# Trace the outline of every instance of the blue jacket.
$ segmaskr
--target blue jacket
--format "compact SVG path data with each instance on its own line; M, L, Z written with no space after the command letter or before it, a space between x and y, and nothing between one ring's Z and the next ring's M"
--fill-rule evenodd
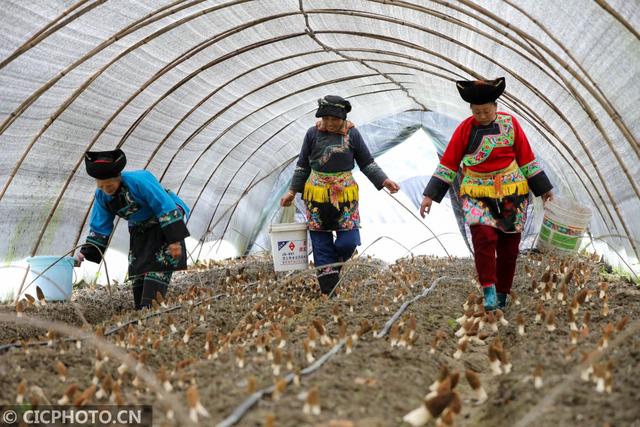
M143 223L154 217L158 218L162 226L170 225L162 219L175 211L179 205L187 219L189 215L189 207L174 193L165 189L151 172L144 170L122 172L122 182L128 191L126 198L128 205L118 211L117 215L127 220L130 227ZM95 190L95 201L90 220L90 228L92 232L105 236L110 235L113 230L113 224L116 214L109 209L108 203L114 200L114 196L110 196L99 189ZM183 218L177 218L173 214L171 223Z

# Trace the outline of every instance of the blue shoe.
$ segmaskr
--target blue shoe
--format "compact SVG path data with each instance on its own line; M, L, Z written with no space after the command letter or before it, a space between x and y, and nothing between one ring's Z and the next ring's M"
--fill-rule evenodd
M495 311L497 307L497 298L495 286L493 284L489 286L483 287L484 301L484 307L485 311Z
M506 307L507 299L507 294L499 292L497 294L497 308L501 309L502 310Z

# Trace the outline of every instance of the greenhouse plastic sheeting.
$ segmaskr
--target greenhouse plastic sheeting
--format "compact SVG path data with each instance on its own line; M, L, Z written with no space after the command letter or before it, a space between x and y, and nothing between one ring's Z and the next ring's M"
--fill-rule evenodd
M640 8L637 1L617 0L390 1L378 0L165 1L159 0L42 1L4 0L1 7L0 76L0 212L2 231L0 257L6 264L33 254L59 254L83 241L95 183L84 172L83 153L88 150L108 150L119 146L127 153L129 169L146 168L158 176L166 187L174 190L193 208L188 227L195 238L225 237L243 253L265 216L261 209L282 190L280 173L295 160L306 128L312 124L317 99L326 94L341 94L353 103L352 121L363 124L408 111L426 111L449 118L423 126L444 145L451 133L451 125L469 115L468 105L459 99L454 80L506 76L507 87L499 108L515 114L560 190L595 210L591 230L599 247L623 255L626 263L637 266L640 234L639 145ZM127 250L126 227L119 223L111 247Z

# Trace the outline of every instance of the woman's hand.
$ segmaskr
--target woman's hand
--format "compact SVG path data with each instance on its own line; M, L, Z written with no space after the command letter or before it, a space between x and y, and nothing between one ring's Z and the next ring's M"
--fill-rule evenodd
M383 182L383 186L392 194L396 193L400 190L400 186L395 182L388 178Z
M182 253L182 246L180 242L175 242L168 245L167 249L172 258L177 259L179 259Z
M545 193L541 195L541 196L543 203L548 202L546 201L551 201L554 199L554 195L552 191L549 191Z
M431 197L427 196L424 196L423 200L420 207L420 214L422 218L425 218L425 213L429 215L431 207L433 201Z
M289 190L280 200L280 206L283 207L290 206L295 197L296 193L291 190Z
M78 252L78 253L74 255L74 267L80 267L85 258L83 254L80 252Z

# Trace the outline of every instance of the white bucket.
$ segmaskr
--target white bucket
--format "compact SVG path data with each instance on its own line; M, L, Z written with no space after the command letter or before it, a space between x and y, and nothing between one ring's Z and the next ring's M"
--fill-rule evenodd
M283 223L281 224L271 224L269 230L271 241L272 255L275 271L282 271L306 269L308 265L307 242L307 223Z
M545 212L542 225L538 239L538 247L541 249L557 249L563 251L574 252L578 251L583 236L590 222L592 214L590 209L571 200L556 197L551 201L545 203Z

